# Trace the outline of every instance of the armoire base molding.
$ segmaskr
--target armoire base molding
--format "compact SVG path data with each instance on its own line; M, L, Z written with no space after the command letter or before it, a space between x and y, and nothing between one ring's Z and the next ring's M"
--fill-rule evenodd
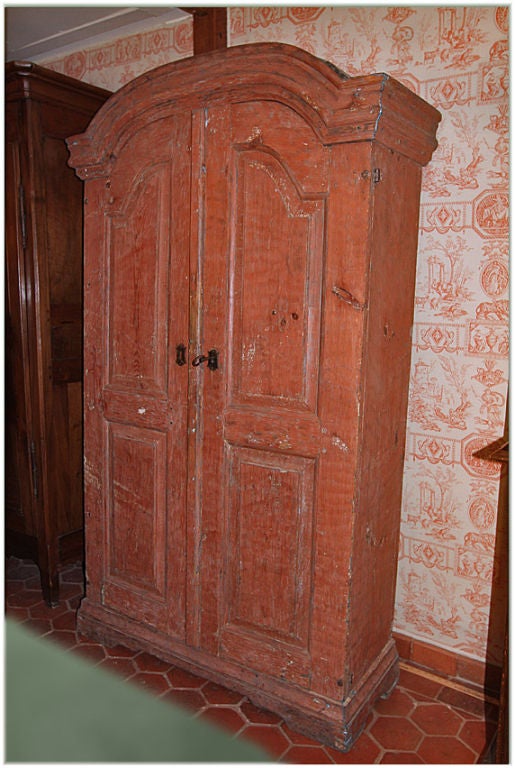
M276 679L244 667L229 660L216 657L175 640L169 636L109 611L85 598L82 602L77 617L77 629L80 634L109 646L120 644L132 649L150 653L187 671L206 678L245 695L258 707L268 709L281 716L291 728L324 744L345 752L349 750L365 726L370 709L378 698L388 698L399 678L398 656L394 639L388 642L374 665L370 667L352 690L352 695L341 701L334 700L295 687L289 682L282 683Z

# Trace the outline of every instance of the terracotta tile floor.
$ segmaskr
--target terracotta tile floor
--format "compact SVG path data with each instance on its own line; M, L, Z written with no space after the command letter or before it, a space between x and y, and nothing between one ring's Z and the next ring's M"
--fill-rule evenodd
M79 653L97 666L114 670L132 684L143 686L160 698L187 707L193 716L218 723L236 737L253 740L269 753L273 761L294 764L346 763L351 764L391 763L466 764L491 762L489 756L495 730L495 708L485 704L477 697L445 686L441 681L410 671L402 666L398 685L388 700L378 702L371 713L366 728L351 750L346 754L320 744L292 730L277 716L254 706L246 697L182 670L144 652L136 652L121 646L107 648L76 633L76 611L83 593L82 569L79 564L66 568L61 575L61 602L57 608L49 608L42 599L38 569L32 562L10 557L6 566L6 613L24 623L38 634L61 643L65 652Z

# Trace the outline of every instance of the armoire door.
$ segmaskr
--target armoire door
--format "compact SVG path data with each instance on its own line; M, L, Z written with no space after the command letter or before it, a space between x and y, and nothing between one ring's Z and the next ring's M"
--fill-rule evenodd
M262 672L306 685L311 675L310 641L313 587L312 557L321 430L318 409L322 271L324 260L324 216L329 153L298 113L283 104L256 100L208 109L199 120L199 161L205 170L202 188L203 238L197 354L213 348L218 352L218 370L199 366L194 377L200 405L196 427L202 436L196 446L196 472L199 530L202 545L198 613L198 643L207 650Z
M86 328L101 328L96 339L103 341L85 356L86 383L95 377L96 402L89 385L86 390L86 479L95 474L94 488L100 487L101 539L88 542L89 563L102 562L101 600L105 607L117 610L122 605L127 616L178 638L184 637L187 576L185 570L187 444L186 429L188 374L177 363L176 345L188 338L189 221L183 213L189 208L190 146L190 120L177 116L171 120L159 120L121 141L112 164L112 174L100 184L103 214L96 223L103 247L86 253L94 267L86 286ZM156 161L155 146L161 147Z

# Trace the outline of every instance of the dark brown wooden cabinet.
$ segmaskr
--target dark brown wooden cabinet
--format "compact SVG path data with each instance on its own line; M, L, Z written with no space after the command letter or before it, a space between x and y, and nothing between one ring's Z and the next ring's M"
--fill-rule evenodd
M284 45L258 44L203 55L158 68L126 85L103 106L84 134L70 138L71 164L85 182L85 403L87 595L78 613L80 630L104 640L140 647L244 692L260 705L276 710L298 729L345 750L362 728L370 703L396 683L397 656L391 632L397 559L421 174L434 149L439 113L386 74L349 78L306 52Z
M82 430L82 309L83 185L67 164L68 154L65 139L72 132L84 130L109 93L30 63L12 62L6 65L5 118L6 207L5 212L6 255L5 268L5 488L6 553L34 559L39 565L44 596L50 604L58 601L58 572L60 564L83 555Z

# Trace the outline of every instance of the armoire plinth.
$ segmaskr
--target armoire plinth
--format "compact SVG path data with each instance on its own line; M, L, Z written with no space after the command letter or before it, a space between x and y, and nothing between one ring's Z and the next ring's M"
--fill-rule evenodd
M434 150L439 112L385 74L351 78L304 51L279 43L235 47L169 64L136 78L109 99L83 134L69 138L70 163L85 182L85 492L87 589L78 617L80 631L102 640L141 648L240 691L312 737L346 750L359 733L373 700L391 689L397 678L397 654L391 634L398 546L421 175Z
M83 185L68 165L67 135L84 129L111 93L29 62L9 62L5 71L5 546L6 554L33 559L40 566L42 590L47 602L54 605L59 600L59 569L63 563L83 559L82 401L82 307Z

